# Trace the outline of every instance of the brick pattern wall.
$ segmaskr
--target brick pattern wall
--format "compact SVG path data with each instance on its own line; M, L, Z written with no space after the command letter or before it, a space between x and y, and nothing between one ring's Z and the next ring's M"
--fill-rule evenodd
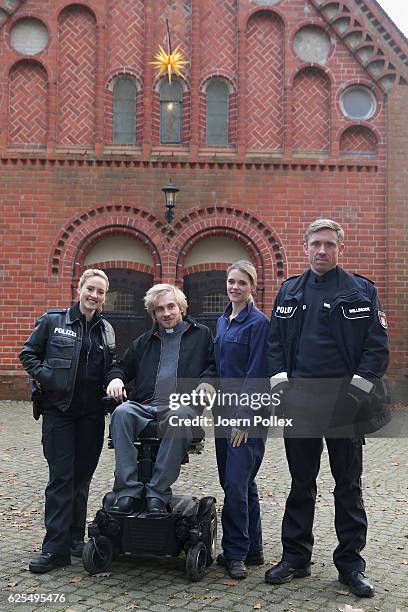
M186 59L190 59L191 55L191 17L192 11L191 0L183 0L181 3L176 0L155 0L153 3L153 21L155 33L154 51L158 50L159 43L166 51L168 46L167 39L166 19L168 20L171 38L172 51L177 45L181 46L180 50L185 55ZM188 78L190 70L190 66L186 64L184 72Z
M346 156L376 156L377 152L377 146L378 144L376 135L371 129L365 126L352 126L344 131L341 137L340 144L340 154Z
M318 69L308 68L300 71L296 76L294 80L292 97L293 101L293 149L299 151L315 151L328 153L330 146L330 112L331 108L330 91L330 82L325 73Z
M199 76L191 85L188 65L184 103L183 147L159 147L159 94L143 87L147 64L160 43L166 45L165 17L169 17L173 46L181 42L183 51L191 61L191 1L178 0L139 2L87 0L95 15L76 3L61 12L50 0L28 0L24 9L48 23L51 44L36 57L36 70L22 69L21 57L9 48L6 34L0 42L0 273L2 289L0 297L1 373L19 371L16 355L31 329L35 318L48 307L68 305L75 296L74 283L83 268L85 255L93 240L101 239L113 228L144 242L153 255L155 279L183 284L183 258L198 239L219 234L246 242L263 276L265 312L269 313L282 277L302 272L306 264L302 246L304 228L318 216L337 218L345 227L347 248L342 261L345 267L373 278L389 315L394 351L394 371L406 372L408 338L407 217L407 96L404 87L388 100L375 88L378 105L376 115L362 126L342 116L339 101L343 87L357 82L373 86L368 75L339 39L334 40L325 68L331 79L330 105L327 109L328 82L314 67L305 67L293 52L291 42L298 26L310 20L325 25L314 8L302 0L283 0L266 11L265 6L248 0L200 1L202 41ZM122 155L103 153L103 145L111 143L112 107L109 89L105 89L105 101L96 127L95 105L103 98L95 97L96 78L106 86L121 63L142 85L137 100L137 131L142 150ZM203 97L199 111L190 116L191 97L199 95L203 79L215 74L229 75L234 89L230 99L230 143L243 135L244 149L236 155L233 148L221 158L203 146ZM173 228L164 227L161 187L171 177L180 188ZM24 124L20 91L34 92L29 80L43 83L25 110L38 103L40 113ZM75 145L93 145L97 128L106 138L100 150L73 156ZM13 151L13 146L45 145L47 133L37 131L40 124L48 128L47 153ZM246 109L238 126L237 96L245 91ZM201 151L189 149L193 130L199 130ZM57 143L70 150L66 155L54 149L52 131L57 131ZM150 129L143 131L149 117L153 124L153 154L150 154ZM237 58L238 40L246 46L245 56ZM238 91L238 68L243 66L242 89ZM313 151L329 153L329 159L317 159ZM48 106L37 102L48 92ZM152 8L150 23L142 22ZM374 158L374 133L378 143ZM144 44L151 50L144 56Z
M108 34L107 35L107 50L108 72L120 70L128 70L140 76L143 74L144 25L144 4L143 0L109 0L109 9L107 17Z
M218 74L227 76L231 79L235 78L237 56L236 43L237 0L225 0L221 2L218 0L208 0L202 3L201 25L200 36L201 70L202 79L206 79L209 75Z
M247 72L247 95L246 99L248 132L247 137L247 146L249 150L264 151L271 151L283 148L283 77L284 73L283 50L283 37L284 31L282 21L272 13L266 11L255 14L250 20L247 29L247 54L246 58Z
M408 351L408 242L408 221L407 204L408 182L407 148L408 136L408 123L406 119L408 111L408 86L401 86L390 96L388 109L389 143L389 155L387 176L389 188L388 192L387 227L387 305L394 359L393 358L394 372L405 380L405 390L404 399L407 399Z
M95 100L96 70L96 33L94 16L86 9L75 5L64 10L60 17L58 34L59 42L58 127L58 142L62 145L78 144L83 145L93 145L95 137Z
M47 141L47 121L48 117L47 98L47 74L41 65L32 61L22 61L14 66L10 75L10 88L9 92L10 110L8 125L8 142L12 145L21 146L45 146Z

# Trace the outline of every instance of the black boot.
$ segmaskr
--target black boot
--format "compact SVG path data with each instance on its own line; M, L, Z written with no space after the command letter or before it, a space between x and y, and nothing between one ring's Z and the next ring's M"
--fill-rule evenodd
M32 559L29 564L29 570L33 573L45 573L50 571L56 568L71 565L71 560L70 556L66 555L62 555L55 553L49 552L45 552Z

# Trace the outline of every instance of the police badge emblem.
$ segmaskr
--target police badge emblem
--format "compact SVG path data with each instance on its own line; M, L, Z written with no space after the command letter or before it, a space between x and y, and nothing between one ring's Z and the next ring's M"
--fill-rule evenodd
M378 315L379 321L381 325L384 329L388 329L388 325L387 320L386 313L382 311L378 311Z

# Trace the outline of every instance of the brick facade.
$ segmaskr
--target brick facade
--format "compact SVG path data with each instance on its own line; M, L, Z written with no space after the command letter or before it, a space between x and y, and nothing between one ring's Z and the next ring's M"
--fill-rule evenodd
M106 268L127 268L153 275L154 281L175 282L182 287L184 274L223 269L223 262L206 262L184 269L185 258L196 243L209 237L222 236L240 243L257 266L259 278L259 303L268 315L281 280L305 269L301 238L307 225L319 215L338 219L345 227L347 248L342 261L345 267L374 279L390 318L394 349L391 374L399 380L407 373L408 343L407 187L407 42L372 0L331 3L321 0L244 0L100 1L27 0L6 20L0 31L0 193L1 217L0 276L2 281L1 314L0 397L13 397L23 375L16 356L35 320L47 307L69 304L75 296L75 285L86 264L86 256L97 242L111 235L127 235L142 243L152 257L152 266L105 257L99 265ZM160 44L166 45L166 17L169 22L173 48L178 44L190 63L186 68L183 90L182 136L180 145L160 144L160 85L149 62ZM133 78L137 87L135 146L113 145L113 85L119 74ZM206 146L205 85L213 77L224 79L229 89L228 147ZM43 51L27 57L11 48L10 41L13 25L25 17L35 17L47 25L49 40ZM358 121L344 117L339 101L346 87L357 84L369 87L376 99L376 111L370 119ZM328 57L321 63L304 61L296 54L294 42L297 31L306 25L317 26L329 39ZM165 225L161 189L171 177L180 189L173 226Z

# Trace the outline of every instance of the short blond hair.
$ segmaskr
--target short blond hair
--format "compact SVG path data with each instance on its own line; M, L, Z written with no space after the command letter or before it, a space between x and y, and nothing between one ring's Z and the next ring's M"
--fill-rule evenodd
M246 260L240 260L233 263L227 270L227 278L231 271L237 270L247 275L251 284L252 284L254 290L256 290L257 282L257 273L255 268L253 264ZM250 302L254 303L254 299L252 295L250 295L249 300Z
M103 270L97 269L87 269L81 276L78 283L78 291L80 291L87 280L92 277L96 276L101 278L105 281L106 285L106 291L108 291L109 287L109 280L106 274Z
M323 229L329 229L335 231L339 243L344 243L344 231L340 224L331 219L319 218L311 223L307 229L304 238L307 244L311 234Z
M172 292L176 302L183 316L186 314L188 306L186 296L180 289L173 285L163 283L155 285L148 290L144 298L144 306L150 316L155 320L155 316L154 312L158 298L167 293Z

